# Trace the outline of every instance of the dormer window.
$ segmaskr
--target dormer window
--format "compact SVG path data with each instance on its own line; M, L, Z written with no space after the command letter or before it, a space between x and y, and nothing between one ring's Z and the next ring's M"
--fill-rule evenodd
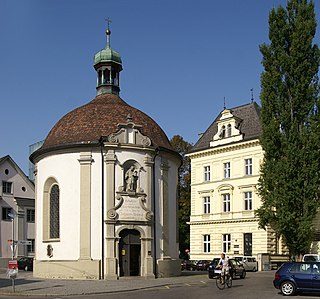
M227 137L231 137L232 135L232 133L231 124L228 124L227 127Z
M210 143L210 146L213 147L222 145L239 141L243 140L243 135L240 131L240 125L241 121L243 120L233 115L231 110L226 109L222 111L221 116L216 122L217 127L217 131L215 135L214 134L213 139Z
M221 130L220 131L219 137L221 138L225 138L226 133L225 135L226 130L225 126L222 126Z

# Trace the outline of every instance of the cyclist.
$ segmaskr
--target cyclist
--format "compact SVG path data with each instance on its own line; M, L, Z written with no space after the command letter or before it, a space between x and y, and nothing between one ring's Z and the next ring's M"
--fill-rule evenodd
M216 268L220 268L221 270L221 276L223 280L223 277L228 275L229 271L229 258L225 256L225 253L221 253L221 257L218 264Z

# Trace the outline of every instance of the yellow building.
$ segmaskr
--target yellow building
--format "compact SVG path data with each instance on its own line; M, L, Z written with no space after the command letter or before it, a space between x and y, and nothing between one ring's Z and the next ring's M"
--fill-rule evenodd
M195 144L188 155L191 160L191 205L190 228L190 260L209 260L220 255L224 251L231 257L237 255L261 256L262 253L275 254L281 254L284 250L270 229L266 231L258 228L258 219L253 212L262 204L256 189L259 177L260 165L263 159L263 151L258 139L261 133L260 114L260 107L253 101L252 103L231 109L224 109Z

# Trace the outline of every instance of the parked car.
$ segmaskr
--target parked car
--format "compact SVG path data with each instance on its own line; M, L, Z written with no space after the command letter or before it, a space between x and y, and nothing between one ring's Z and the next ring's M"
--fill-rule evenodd
M208 270L209 265L210 261L204 260L200 260L198 261L197 261L196 265L196 269L199 271Z
M302 262L320 262L320 256L317 254L305 254L302 259Z
M28 271L33 271L33 258L29 257L21 257L18 261L18 269Z
M220 260L220 258L215 258L209 263L208 270L208 276L211 280L212 279L217 276L219 276L217 275L219 274L214 271L216 268Z
M233 258L239 261L244 267L246 271L257 271L258 269L258 263L255 257L249 256L237 256Z
M293 295L298 292L308 291L309 292L315 291L320 292L320 262L286 262L278 269L276 273L273 281L274 287L280 290L283 295L289 296Z
M231 274L233 279L234 279L238 276L243 279L246 277L246 271L242 264L238 261L234 259L229 259L230 271ZM214 258L210 264L209 263L208 273L208 277L211 279L217 276L218 276L218 274L215 270L220 260L220 258Z
M181 260L181 270L191 270L193 271L197 269L196 262L196 261L187 260L183 260L182 262Z

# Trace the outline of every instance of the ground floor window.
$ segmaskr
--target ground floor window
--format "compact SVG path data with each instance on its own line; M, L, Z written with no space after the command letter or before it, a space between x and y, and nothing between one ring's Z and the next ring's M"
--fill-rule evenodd
M252 254L252 233L244 233L244 255L249 256L253 255Z
M210 235L204 235L203 238L203 243L204 253L209 253L210 251Z
M231 235L229 234L224 234L223 237L223 252L225 252L225 253L230 251L231 247Z

